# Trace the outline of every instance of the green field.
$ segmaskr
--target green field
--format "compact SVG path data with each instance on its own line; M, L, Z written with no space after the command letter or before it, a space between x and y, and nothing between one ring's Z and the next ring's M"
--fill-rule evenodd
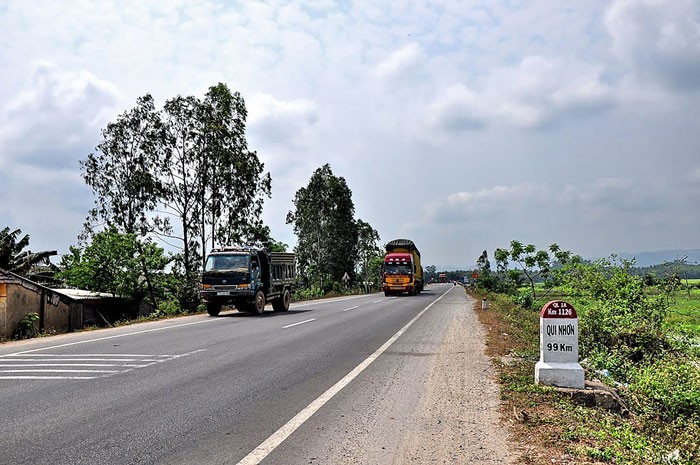
M667 321L670 329L675 329L690 332L700 337L700 289L693 287L690 291L684 290L676 291L670 303L670 309L669 317ZM693 281L700 282L700 280L688 280Z
M700 338L700 288L696 287L700 284L700 279L688 279L690 290L685 288L674 292L669 301L669 314L666 322L668 330L675 331L679 331L695 335L695 337ZM536 286L537 292L537 299L533 308L541 308L547 301L557 299L566 300L570 303L578 310L580 314L585 314L585 310L596 303L593 299L572 298L555 290L544 296L543 286ZM524 287L520 290L526 292L529 288ZM687 283L683 279L683 287Z

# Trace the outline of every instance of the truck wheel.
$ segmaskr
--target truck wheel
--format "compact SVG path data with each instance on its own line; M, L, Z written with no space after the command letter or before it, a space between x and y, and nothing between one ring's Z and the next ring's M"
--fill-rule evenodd
M255 299L251 307L252 313L260 315L264 312L266 301L263 291L258 290L255 295Z
M272 301L273 311L278 312L283 312L288 311L291 299L291 295L288 289L285 289L280 297Z
M222 306L220 302L211 301L213 302L207 302L207 313L211 316L218 316L221 310Z
M387 291L384 292L385 297L388 297L392 295Z

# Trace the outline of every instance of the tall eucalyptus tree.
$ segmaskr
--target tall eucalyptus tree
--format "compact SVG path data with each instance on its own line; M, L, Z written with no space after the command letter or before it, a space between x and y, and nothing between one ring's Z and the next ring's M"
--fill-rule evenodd
M295 209L287 214L287 223L293 225L298 241L295 248L299 267L299 274L310 284L318 284L322 291L330 290L334 282L341 282L345 273L354 274L358 237L357 224L354 219L354 205L352 199L352 193L343 177L335 176L329 164L325 164L314 172L307 186L299 189L296 193L294 201Z
M89 213L83 238L91 234L96 224L101 223L114 226L123 233L133 233L143 236L155 229L151 214L155 209L162 195L161 173L159 169L162 165L164 134L160 116L156 110L152 96L148 94L137 99L137 103L134 108L119 115L116 121L108 124L102 131L102 141L97 145L95 153L89 154L86 160L80 162L83 179L92 188L95 198L95 207Z

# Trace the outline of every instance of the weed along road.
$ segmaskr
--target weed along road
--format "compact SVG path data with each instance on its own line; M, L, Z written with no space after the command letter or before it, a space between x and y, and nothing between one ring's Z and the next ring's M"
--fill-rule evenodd
M261 317L225 311L218 317L202 315L0 345L0 464L190 464L213 463L241 464L362 463L423 463L419 458L426 446L421 438L422 422L439 424L426 414L425 395L434 395L431 379L445 345L455 324L473 316L472 302L461 287L436 283L417 296L389 297L375 294L293 304L288 312L266 311ZM474 460L503 451L504 444L494 442L495 409L483 395L475 397L475 417L461 419L459 446L470 448L470 439L477 452L468 452ZM483 362L472 376L481 380L489 376ZM481 360L484 355L462 354L466 359ZM497 388L489 387L489 395L498 398ZM503 463L503 457L493 457L493 463ZM459 380L460 389L472 389Z

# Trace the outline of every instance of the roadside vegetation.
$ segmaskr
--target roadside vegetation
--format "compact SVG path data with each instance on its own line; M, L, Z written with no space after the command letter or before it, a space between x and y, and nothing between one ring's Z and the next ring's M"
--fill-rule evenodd
M285 252L289 246L274 239L261 218L264 200L271 196L272 179L255 151L249 149L246 137L247 110L242 96L220 83L209 88L203 98L177 96L170 99L159 109L150 93L138 98L135 107L119 115L100 132L102 137L95 150L80 163L82 177L94 194L94 208L87 212L83 231L57 265L48 261L57 251L28 252L29 235L8 226L0 231L0 268L37 281L50 287L72 287L111 294L131 303L131 307L150 306L149 320L206 310L199 297L200 275L207 253L215 248L230 245L250 245L274 252ZM293 200L295 208L285 217L299 239L294 251L297 255L298 273L293 299L297 300L378 290L381 254L379 233L367 222L355 218L352 193L343 177L334 174L327 163L313 173L307 186L298 190ZM26 320L16 332L16 337L32 337L31 321ZM110 316L109 324L123 324L136 316L127 313Z
M531 247L526 255L518 254L523 248L515 241L515 246L498 254L498 270L492 273L486 256L480 257L480 277L477 283L476 296L490 301L488 312L477 311L489 331L488 347L498 366L506 417L510 420L515 436L529 446L523 453L524 462L543 463L700 464L700 292L696 281L671 274L650 279L648 275L636 273L631 262L612 257L592 262L585 262L572 254L555 255L550 248L546 257ZM587 380L599 380L617 391L622 401L619 411L581 405L570 395L553 388L534 385L534 367L539 358L539 311L546 302L555 299L566 300L576 308L579 318L579 352ZM506 260L518 260L522 261L521 273L503 265ZM522 276L526 271L536 278L536 284ZM540 260L525 260L539 255Z

